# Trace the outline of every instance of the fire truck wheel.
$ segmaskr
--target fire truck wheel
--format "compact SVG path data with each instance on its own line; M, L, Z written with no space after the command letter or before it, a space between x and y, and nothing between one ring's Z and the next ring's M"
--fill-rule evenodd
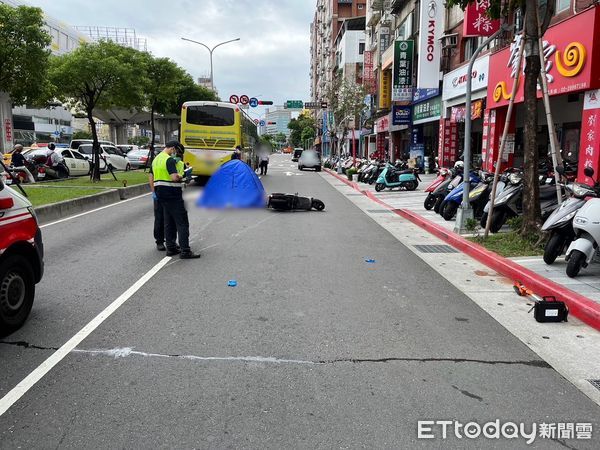
M0 336L5 336L11 333L17 329L25 322L32 308L35 292L35 284L33 271L31 265L26 258L19 255L10 255L0 263Z

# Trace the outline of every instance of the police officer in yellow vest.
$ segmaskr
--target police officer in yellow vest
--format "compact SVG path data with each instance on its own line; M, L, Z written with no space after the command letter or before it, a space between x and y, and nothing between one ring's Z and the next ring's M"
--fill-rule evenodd
M189 222L182 195L183 185L182 180L184 165L180 157L179 161L174 157L178 152L181 158L185 149L178 141L171 141L166 144L165 149L155 158L152 165L153 183L158 205L162 209L164 216L167 256L173 256L179 254L181 259L190 259L199 258L200 254L192 252L189 243ZM178 235L179 248L177 248L176 239Z

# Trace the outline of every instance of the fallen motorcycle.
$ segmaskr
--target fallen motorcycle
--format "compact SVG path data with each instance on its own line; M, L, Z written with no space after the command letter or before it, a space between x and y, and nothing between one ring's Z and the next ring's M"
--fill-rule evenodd
M309 211L313 209L320 211L324 210L325 206L321 200L310 197L303 197L296 194L274 193L268 196L268 200L267 207L279 211L283 211L302 210Z

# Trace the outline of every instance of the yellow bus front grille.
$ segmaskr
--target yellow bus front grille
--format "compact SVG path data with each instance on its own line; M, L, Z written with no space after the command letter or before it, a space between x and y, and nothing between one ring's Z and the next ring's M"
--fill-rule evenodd
M224 138L214 139L207 139L199 137L187 136L185 138L185 145L190 147L199 148L231 148L235 147L235 139Z

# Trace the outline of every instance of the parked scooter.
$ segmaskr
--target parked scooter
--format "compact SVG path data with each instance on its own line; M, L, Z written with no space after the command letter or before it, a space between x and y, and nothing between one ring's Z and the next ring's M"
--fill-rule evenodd
M593 198L585 203L577 212L573 220L573 227L575 239L568 247L565 258L567 262L566 274L571 278L577 277L581 269L587 267L594 257L597 252L598 244L600 241L600 198ZM595 171L590 167L585 167L584 174L588 177L593 177ZM594 181L595 185L598 182Z
M391 189L398 188L401 190L413 191L417 189L420 178L418 173L418 169L408 169L402 170L397 168L388 162L378 178L374 189L379 192L387 188Z
M444 199L447 195L450 192L462 182L463 173L463 169L464 165L462 161L457 161L455 164L453 169L451 169L449 176L442 182L437 186L431 194L435 200L434 204L433 209L436 214L439 214L441 205Z
M463 197L464 187L464 183L461 182L458 186L454 189L445 197L441 207L440 208L440 213L445 220L448 221L452 219L455 215L462 201ZM476 172L471 172L469 178L469 182L472 189L479 184L481 180Z
M473 210L474 217L479 218L483 215L484 209L489 199L491 193L494 174L480 170L479 176L482 181L469 192L469 201Z
M585 205L587 198L593 198L598 196L598 192L593 187L582 184L576 183L570 188L568 188L572 195L563 202L548 218L544 223L541 230L545 232L550 232L550 236L546 244L543 257L545 263L550 265L554 263L557 257L559 257L567 247L575 238L575 234L572 223L575 216L579 209Z
M443 168L438 171L438 175L436 178L425 190L428 194L424 202L424 208L427 210L431 210L435 205L436 197L433 193L442 183L450 177L452 177L452 171L449 169Z
M502 192L497 195L494 204L494 210L492 216L490 230L493 233L497 233L509 218L517 217L522 214L523 176L521 171L508 174L508 183ZM539 197L542 220L546 220L553 211L559 206L555 188L554 179L545 174L540 176L541 183L539 190ZM486 225L489 202L484 209L485 213L482 217L481 222L482 228ZM564 187L562 187L562 192L564 195Z

